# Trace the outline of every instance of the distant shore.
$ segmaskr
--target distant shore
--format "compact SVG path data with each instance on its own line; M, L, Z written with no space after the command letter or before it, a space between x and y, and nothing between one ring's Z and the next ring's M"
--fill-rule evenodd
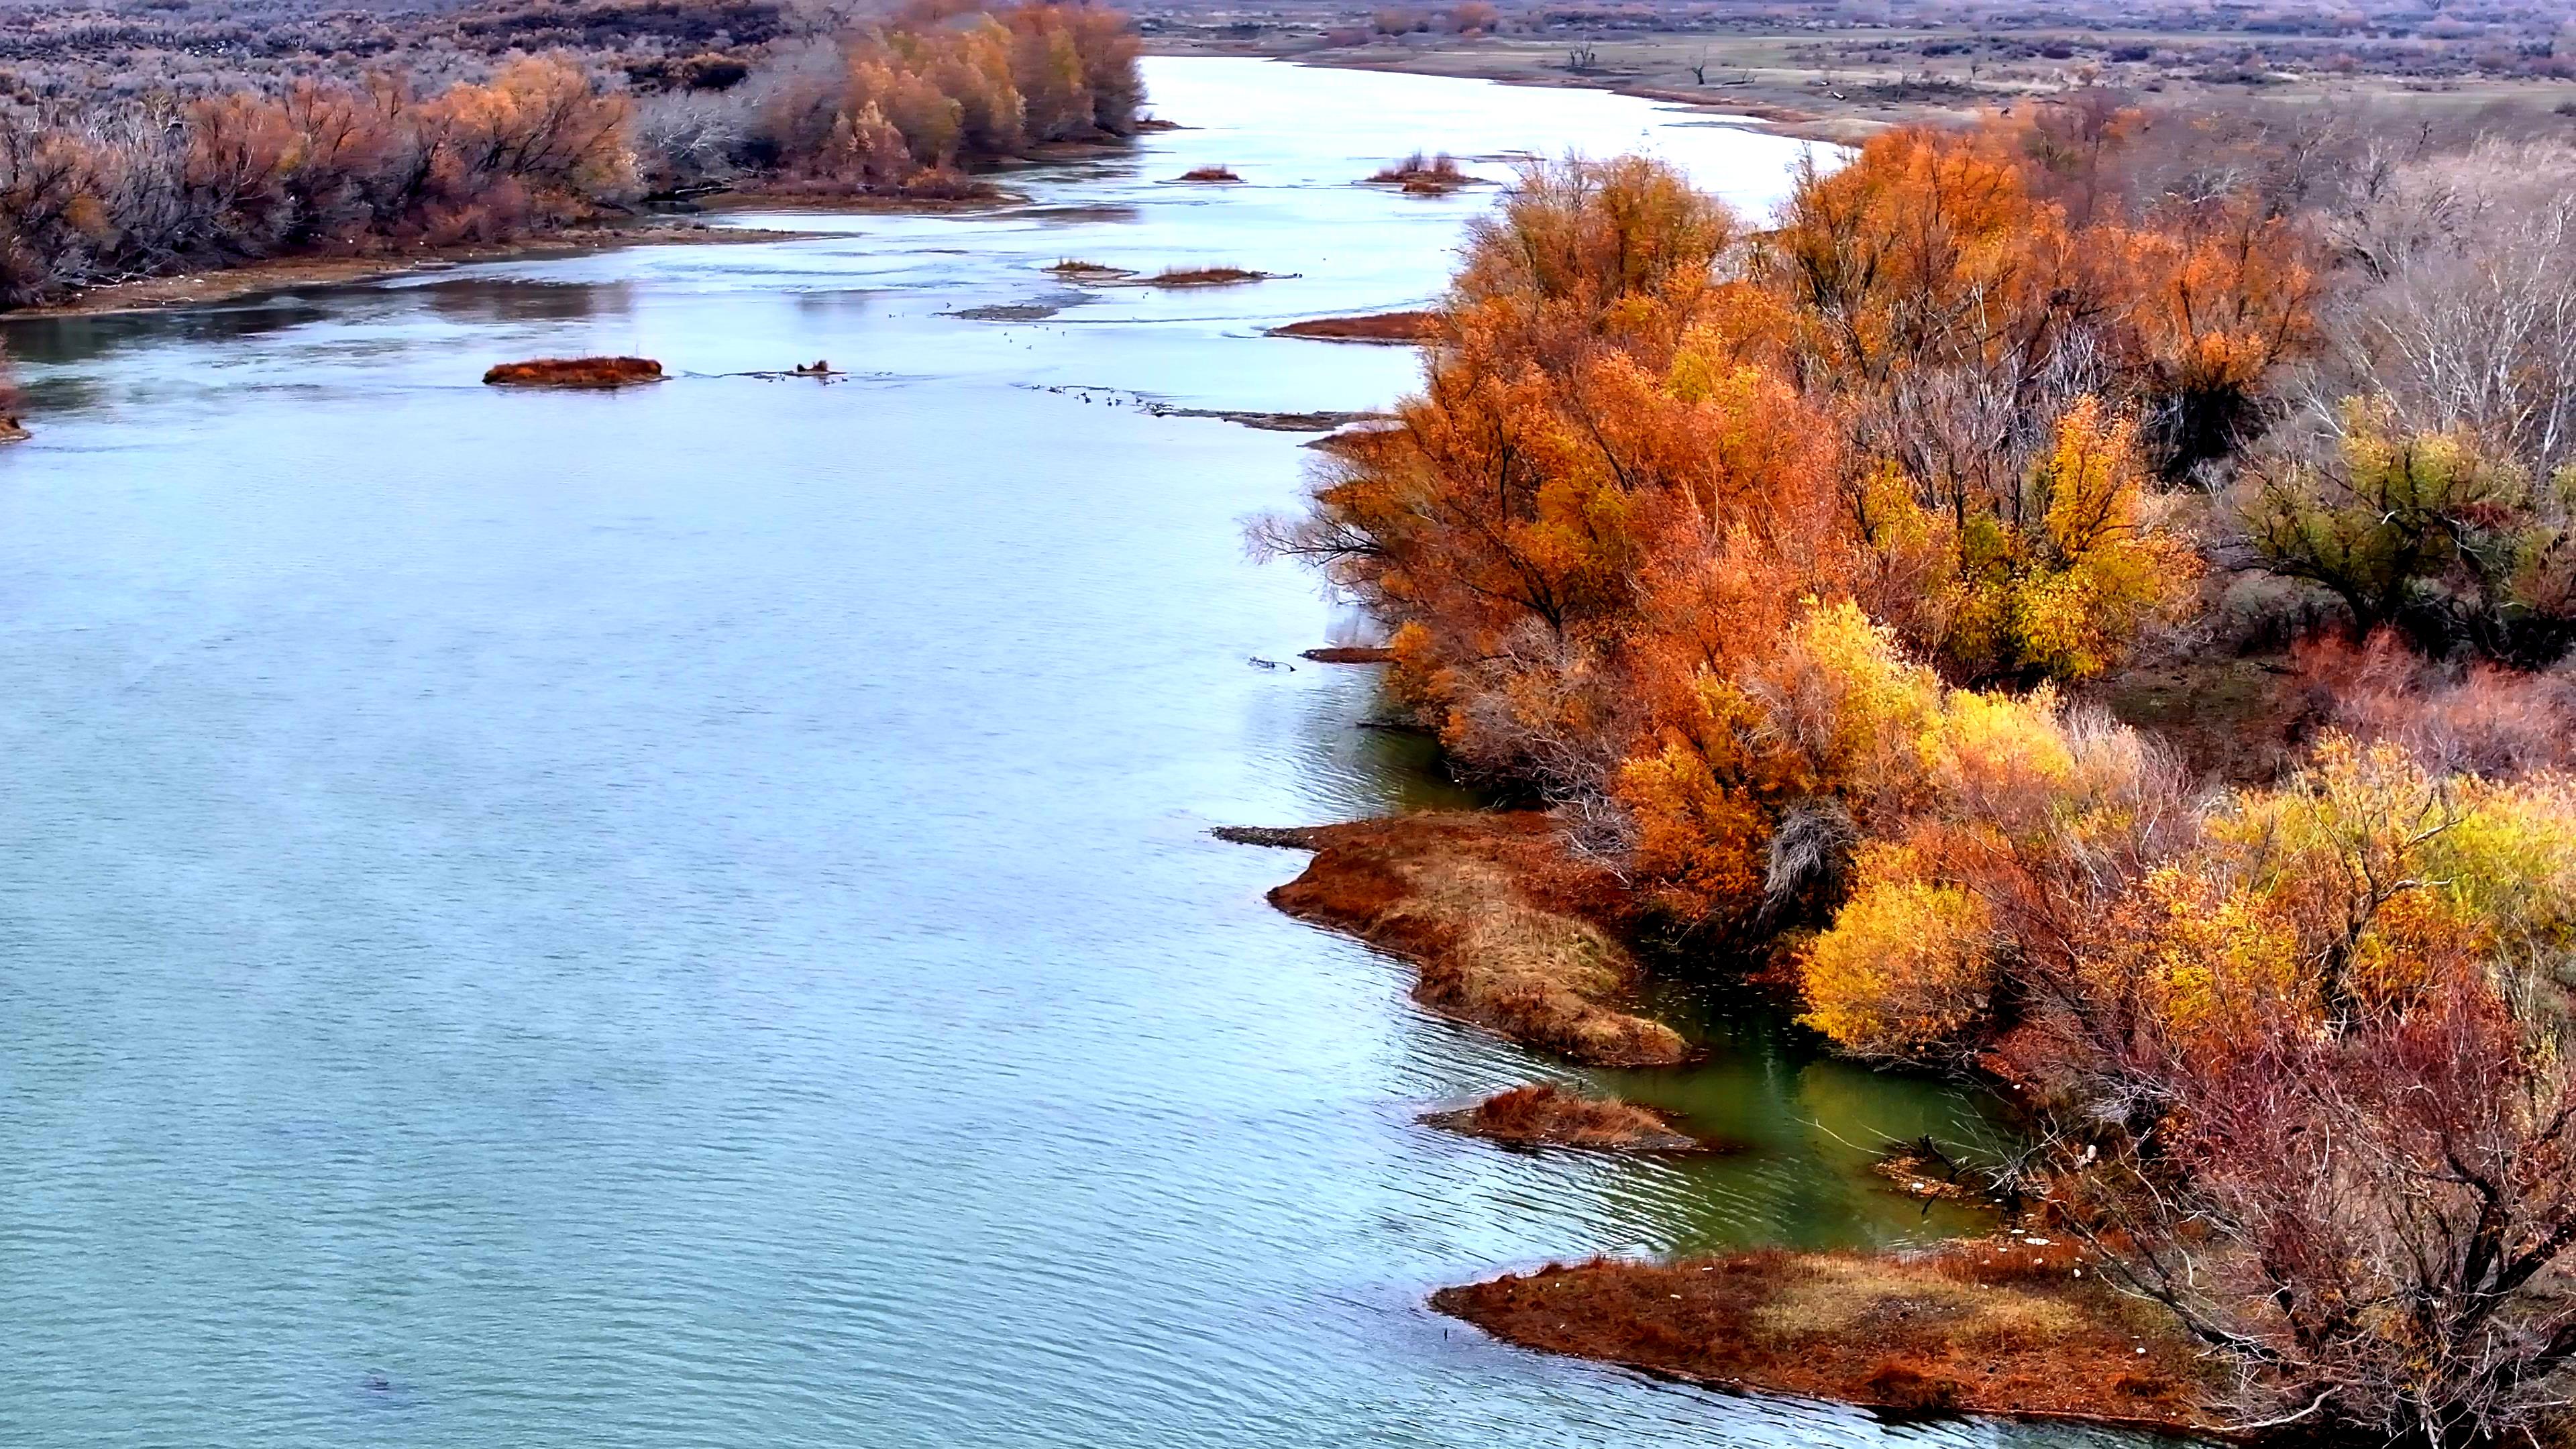
M1958 114L1958 108L1908 107L1899 112L1818 98L1790 85L1730 86L1699 89L1648 74L1624 71L1572 72L1549 64L1563 49L1554 43L1484 40L1415 49L1389 46L1336 47L1220 43L1166 36L1149 45L1150 53L1175 56L1238 56L1274 59L1323 68L1470 79L1535 88L1600 90L1690 108L1705 115L1709 124L1838 145L1857 145L1883 129L1943 113Z

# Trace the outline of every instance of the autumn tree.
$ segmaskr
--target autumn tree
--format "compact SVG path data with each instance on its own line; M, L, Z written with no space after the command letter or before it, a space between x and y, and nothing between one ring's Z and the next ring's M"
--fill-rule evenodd
M2269 454L2246 472L2237 506L2248 548L2260 568L2322 586L2345 604L2358 634L2394 625L2437 654L2464 643L2497 657L2546 663L2562 653L2576 627L2576 543L2557 492L2492 452L2465 424L2434 433L2408 431L2386 399L2350 399L2313 439Z
M2562 781L2486 782L2437 777L2400 747L2332 741L2291 781L2183 812L2135 770L2012 765L2021 782L1988 801L1945 787L1895 843L1863 851L1848 906L1801 957L1812 1022L1851 1050L1904 1057L1973 1054L2018 1082L2038 1109L2049 1152L2040 1187L2131 1287L2165 1304L2239 1371L2238 1408L2248 1418L2394 1442L2483 1443L2503 1438L2559 1398L2576 1325L2557 1267L2576 1237L2565 967L2576 921L2576 801ZM2049 759L2045 729L1989 761Z

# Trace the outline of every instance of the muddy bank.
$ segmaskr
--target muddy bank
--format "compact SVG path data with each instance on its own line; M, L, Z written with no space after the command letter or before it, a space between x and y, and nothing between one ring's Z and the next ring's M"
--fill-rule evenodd
M654 223L614 228L586 228L506 243L483 243L386 251L361 255L278 258L215 271L183 273L92 288L60 303L8 312L11 317L102 315L242 300L306 287L350 285L466 264L576 255L629 246L688 244L744 244L807 239L822 234L771 229L713 227L695 223Z
M1620 882L1607 871L1569 858L1546 817L1532 811L1485 814L1435 813L1306 828L1226 828L1214 833L1235 842L1315 851L1303 874L1268 893L1269 903L1293 917L1348 932L1417 966L1414 998L1434 1010L1579 1063L1604 1066L1664 1065L1688 1060L1692 1049L1674 1029L1626 1009L1645 973L1616 935L1632 907Z
M1818 1398L1904 1413L1967 1413L2088 1422L2205 1435L2221 1426L2206 1404L2217 1387L2206 1361L2159 1316L2105 1284L2070 1245L2043 1237L2002 1235L1897 1254L1801 1253L1775 1249L1654 1264L1602 1259L1438 1291L1432 1306L1521 1347L1614 1363L1705 1384Z
M1715 1153L1731 1150L1728 1145L1695 1137L1662 1112L1618 1099L1587 1096L1550 1084L1533 1084L1501 1092L1469 1108L1426 1114L1421 1121L1444 1130L1520 1148L1554 1147L1659 1154Z
M1441 320L1438 313L1424 310L1407 310L1384 313L1302 320L1267 329L1265 335L1277 337L1399 345L1416 345L1436 340Z

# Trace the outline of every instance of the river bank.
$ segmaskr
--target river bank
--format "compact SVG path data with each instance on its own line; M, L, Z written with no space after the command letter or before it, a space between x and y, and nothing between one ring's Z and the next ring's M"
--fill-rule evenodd
M2224 27L2194 34L2160 26L2129 32L1994 19L1972 38L1941 28L1631 30L1588 33L1573 26L1551 35L1374 34L1312 19L1275 19L1250 39L1174 15L1148 38L1152 53L1179 56L1259 55L1316 67L1487 80L1520 87L1600 90L1694 109L1714 123L1816 142L1855 146L1894 126L1944 122L2089 85L2154 97L2178 108L2225 111L2255 102L2396 111L2435 125L2493 124L2502 116L2540 122L2565 100L2565 83L2527 76L2406 74L2402 58L2382 56L2375 67L2318 66L2310 56L2286 65L2247 67L2243 57L2259 40Z
M397 249L353 255L278 257L220 269L191 271L88 288L63 301L0 313L9 320L116 315L225 303L308 287L353 285L472 264L578 257L626 247L677 245L741 245L810 239L823 233L772 229L716 227L688 221L657 221L602 227L583 227L501 242Z
M1774 1247L1653 1262L1605 1257L1438 1289L1429 1305L1516 1346L1731 1389L1800 1396L1907 1415L1994 1415L2206 1436L2220 1432L2210 1365L2167 1312L2116 1290L2077 1243L2021 1224L1952 1171L1930 1141L1886 1144L1869 1168L1889 1196L1957 1203L2003 1226L1925 1246L1800 1252ZM1642 917L1623 880L1567 851L1546 815L1523 811L1423 813L1314 828L1217 830L1232 843L1313 850L1307 870L1267 896L1286 915L1348 933L1417 967L1416 999L1435 1011L1579 1065L1641 1066L1686 1061L1694 1049L1678 1032L1637 1008L1648 970L1626 943ZM1728 1151L1649 1106L1533 1085L1422 1118L1427 1125L1515 1148L1647 1154Z
M1890 127L1961 114L1958 105L1855 100L1796 75L1731 77L1710 88L1693 84L1680 37L1633 37L1595 46L1609 57L1580 72L1566 68L1567 47L1558 43L1480 38L1427 45L1383 44L1326 47L1311 40L1290 39L1264 44L1165 35L1152 40L1151 53L1174 56L1259 56L1318 68L1480 80L1523 88L1595 90L1692 109L1707 119L1692 124L1727 126L1785 138L1838 145L1856 145Z

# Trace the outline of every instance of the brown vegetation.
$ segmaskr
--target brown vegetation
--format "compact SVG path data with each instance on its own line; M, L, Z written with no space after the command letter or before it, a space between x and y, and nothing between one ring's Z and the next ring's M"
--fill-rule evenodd
M1171 267L1140 280L1143 285L1172 288L1223 286L1276 279L1277 274L1231 266Z
M2420 136L2347 152L2294 122L2185 121L2090 96L1953 130L1888 132L1838 170L1805 172L1762 231L1640 159L1540 166L1471 239L1423 385L1394 428L1340 441L1303 516L1262 527L1270 548L1316 560L1391 633L1390 702L1439 735L1457 766L1553 804L1552 819L1686 949L1734 958L1784 940L1807 1023L1848 1053L1976 1071L2013 1084L2035 1139L1987 1188L2048 1201L2126 1290L2159 1305L2226 1370L2217 1401L2231 1418L2339 1439L2457 1449L2535 1434L2565 1405L2576 1356L2576 810L2576 696L2558 662L2576 639L2576 409L2576 145L2434 149ZM2104 700L2242 782L2212 789ZM1894 1369L2004 1405L2022 1391L1903 1361ZM2191 733L2200 715L2224 718L2245 749ZM2230 690L2223 713L2191 695L2205 681Z
M959 174L968 165L1036 153L1048 146L1131 136L1142 93L1135 34L1119 12L1082 4L1029 3L990 11L954 0L917 0L883 23L848 34L825 48L773 58L765 74L742 87L747 114L718 117L718 129L734 139L713 147L706 166L680 154L662 181L666 189L750 171L760 187L791 186L799 193L980 196L979 184ZM675 112L669 116L675 135L695 136L696 118Z
M1302 651L1301 657L1315 662L1345 664L1382 664L1392 661L1392 651L1382 646L1325 646Z
M26 440L30 435L20 420L21 394L14 381L5 348L0 348L0 443Z
M1365 315L1302 320L1267 329L1270 336L1370 343L1419 344L1437 340L1442 316L1433 311L1414 310Z
M1662 1113L1624 1101L1583 1095L1551 1084L1536 1084L1509 1089L1468 1108L1431 1114L1422 1120L1445 1130L1519 1147L1557 1147L1653 1153L1723 1152L1724 1147L1689 1135Z
M1427 157L1419 150L1402 160L1394 163L1369 176L1363 184L1398 186L1405 193L1439 195L1480 183L1479 179L1462 171L1454 158L1445 153Z
M1910 1413L1974 1413L2116 1422L2189 1431L2217 1429L2207 1364L2167 1320L2118 1293L2064 1242L2002 1236L1889 1255L1764 1251L1655 1264L1606 1259L1440 1290L1431 1305L1522 1347L1616 1363L1705 1383L1828 1399Z
M1641 967L1613 934L1629 905L1615 876L1567 857L1543 817L1522 814L1434 815L1288 830L1221 830L1219 836L1239 842L1309 849L1317 853L1300 877L1269 892L1270 903L1291 916L1346 931L1417 966L1416 999L1443 1013L1589 1066L1654 1065L1686 1060L1691 1049L1678 1032L1622 1008L1642 977Z
M989 198L992 187L963 168L1068 141L1128 135L1140 94L1133 34L1115 11L1035 2L991 13L925 0L890 19L832 40L742 58L708 53L626 68L668 91L619 90L574 54L510 55L479 77L433 89L390 67L365 74L257 76L232 86L116 95L19 96L0 108L0 308L52 301L88 285L223 268L273 257L356 256L500 241L626 215L644 198L686 199L734 185L804 200L875 194L911 200Z
M488 370L482 380L489 385L528 386L587 389L609 389L663 380L665 373L659 361L638 357L598 356L594 357L540 359L496 365Z
M1946 0L1868 14L1783 7L1772 0L1666 0L1658 4L1491 6L1473 3L1395 7L1299 0L1251 15L1170 0L1141 10L1162 48L1293 55L1305 63L1491 79L1519 85L1600 87L1761 121L1783 132L1854 145L1894 125L1946 122L1971 107L2021 104L2096 88L2152 98L2177 110L2213 115L2266 106L2317 113L2358 103L2437 126L2556 123L2576 63L2563 9L2535 0L2510 0L2475 11L2398 6L2358 7L2298 3L2217 9L2183 0L2127 8L2091 0L2015 6Z
M1044 270L1067 281L1105 281L1133 277L1133 270L1077 259L1068 258L1057 261Z
M1221 165L1204 165L1185 172L1176 179L1183 182L1204 183L1236 183L1243 179L1228 167Z

